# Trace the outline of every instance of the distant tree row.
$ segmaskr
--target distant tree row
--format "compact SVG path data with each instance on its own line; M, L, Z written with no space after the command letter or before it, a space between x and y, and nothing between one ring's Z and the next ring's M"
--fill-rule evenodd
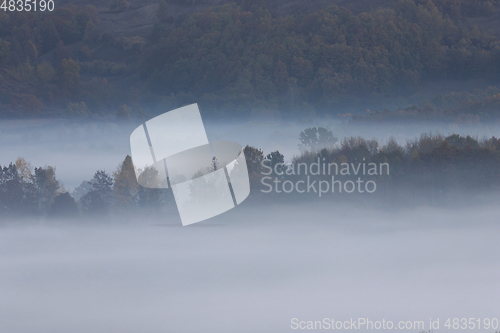
M262 179L266 176L274 177L281 182L292 182L305 181L307 176L301 167L315 165L316 170L327 170L328 165L347 166L354 168L364 168L372 163L378 165L385 164L387 172L377 172L368 178L377 182L377 191L370 196L386 204L437 204L446 203L458 196L471 199L480 194L500 193L500 139L495 137L479 140L473 137L454 134L446 137L441 135L425 134L400 146L393 137L383 144L374 139L368 140L361 137L350 137L338 141L328 129L319 127L305 129L299 136L301 154L288 161L278 150L265 155L262 150L249 146L244 148L252 192L251 200L267 202L294 198L293 194L276 193L264 194ZM174 197L170 189L147 188L138 185L131 157L127 156L112 175L101 170L96 172L92 180L83 182L71 194L65 191L56 178L54 167L34 168L22 158L0 169L0 218L16 216L45 216L50 218L103 217L115 215L135 217L175 211ZM313 181L325 180L330 181L332 175L344 181L356 181L358 175L353 173L351 168L351 174L328 174L321 172L313 177ZM145 170L140 177L147 177L143 181L153 184L156 175L153 170Z
M119 214L143 213L148 214L156 212L171 201L171 194L159 189L142 188L138 185L130 156L127 156L125 160L111 176L104 171L98 170L90 181L85 181L70 194L60 185L55 175L55 168L49 167L32 169L30 164L21 158L7 166L0 168L0 217L19 216L46 216L51 218L102 217L107 216L112 213Z
M253 194L267 202L270 194L262 194L262 190L267 189L261 182L264 175L279 178L281 183L288 180L296 183L307 178L301 166L315 164L315 170L329 170L328 166L335 165L341 168L346 165L363 170L372 163L378 166L382 164L388 166L388 174L378 172L370 177L361 176L364 181L375 180L379 189L372 196L387 204L437 204L448 203L458 197L473 199L476 194L500 194L500 139L493 137L480 140L476 138L454 134L446 137L439 134L422 134L419 138L407 141L405 145L399 145L393 137L383 145L375 139L367 140L361 137L345 138L339 142L324 128L309 128L301 133L301 143L302 153L285 163L285 157L278 151L265 155L261 150L247 146L245 150ZM333 174L336 179L355 181L358 177L350 168L350 174L320 173L312 179L330 181ZM293 198L296 191L287 198ZM283 192L276 197L283 197Z
M30 164L20 157L16 162L2 168L0 166L0 215L7 215L23 213L28 215L48 213L56 197L60 195L61 187L55 176L55 168L51 167L39 168L32 169Z

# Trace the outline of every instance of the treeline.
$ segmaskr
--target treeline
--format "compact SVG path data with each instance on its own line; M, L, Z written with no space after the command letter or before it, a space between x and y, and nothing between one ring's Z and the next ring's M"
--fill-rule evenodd
M0 217L4 218L21 216L26 217L42 216L56 219L61 218L68 219L80 217L86 218L103 217L113 215L129 215L135 213L148 216L167 210L173 202L173 198L169 190L152 189L141 187L137 183L135 173L130 156L127 156L124 161L111 176L103 170L98 170L90 181L85 181L70 194L60 184L55 175L55 167L36 168L32 169L30 164L21 158L7 166L0 168Z
M453 203L457 200L465 201L473 199L480 195L500 194L500 139L493 137L479 140L470 136L430 134L423 134L418 138L409 141L404 145L399 145L393 137L383 145L375 139L369 140L359 137L345 138L339 142L326 128L311 128L301 133L301 147L303 152L288 163L284 163L285 157L277 151L266 155L259 149L247 147L246 152L252 188L262 202L270 200L270 195L279 200L294 198L302 200L308 196L317 199L319 192L319 182L324 181L330 184L329 191L321 195L328 197L334 195L338 198L350 200L361 197L374 199L381 204L398 206L435 205ZM332 190L332 176L343 184L350 182L350 186L359 180L365 183L369 181L376 183L376 189L373 193L356 191L348 193L352 188L347 189L341 185ZM304 191L306 184L316 181L316 188L311 187L305 196L291 185L303 182L300 191ZM283 190L284 183L288 181L288 189ZM309 175L310 182L306 181Z
M178 18L170 14L168 2L161 1L157 11L156 22L148 40L138 36L114 36L99 29L99 12L92 6L57 7L53 12L0 12L0 64L2 80L12 82L0 95L0 103L8 106L11 113L31 116L43 110L63 110L62 115L86 117L114 116L125 102L138 115L143 109L172 108L195 102L205 104L207 109L241 115L252 108L280 110L287 112L303 110L328 110L335 106L355 104L360 101L378 101L411 93L420 85L433 80L484 78L497 82L500 72L500 41L477 27L468 28L463 22L467 17L492 15L499 0L464 1L460 0L398 0L393 7L354 15L348 9L334 6L306 15L286 16L273 16L271 5L263 1L239 1ZM140 74L146 84L111 82L109 77ZM128 10L127 0L110 1L110 10L118 12ZM72 113L70 104L84 103L87 111Z
M333 176L344 185L349 182L355 183L359 180L373 182L369 190L374 192L351 192L341 185L322 194L321 198L335 198L343 200L370 200L375 204L403 207L418 205L429 205L454 204L456 199L468 202L483 195L490 196L500 191L500 139L495 137L480 139L455 134L448 136L425 134L400 146L393 138L382 144L375 139L369 140L359 137L344 138L340 142L328 129L315 127L304 130L299 137L301 154L288 161L278 150L265 155L262 150L248 146L244 149L251 185L249 202L270 203L291 200L318 200L319 181L331 182ZM176 213L176 206L170 189L152 189L138 186L131 157L127 156L113 174L98 170L90 181L85 181L70 194L60 184L55 175L55 167L34 168L22 158L0 169L0 217L4 219L15 216L61 218L93 218L119 215L133 217L150 215L163 216ZM302 181L300 191L283 185L287 181L292 187ZM309 181L316 183L307 193L303 193ZM372 164L376 166L375 172L368 171ZM311 173L313 163L318 173ZM326 172L331 166L339 168ZM347 167L348 174L340 170Z

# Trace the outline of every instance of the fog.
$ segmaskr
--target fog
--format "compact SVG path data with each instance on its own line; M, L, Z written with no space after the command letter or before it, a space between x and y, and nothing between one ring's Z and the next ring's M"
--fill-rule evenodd
M444 209L423 207L392 212L326 202L297 205L253 205L245 203L226 213L191 227L180 227L179 217L145 218L130 222L106 219L92 222L40 221L4 221L0 230L0 332L290 332L292 317L304 321L332 318L338 320L363 317L372 320L410 321L423 320L428 331L429 319L440 319L441 332L450 331L443 327L446 318L498 318L499 281L500 273L498 240L500 208L496 205ZM473 331L494 332L482 329Z
M0 332L106 332L292 332L292 318L301 321L345 320L364 318L374 321L424 321L424 328L403 330L413 332L429 330L429 320L440 320L440 332L451 331L444 326L447 318L497 318L500 293L499 207L493 199L481 203L481 196L472 198L469 205L451 204L445 208L421 207L391 210L365 207L360 203L339 204L334 195L320 202L310 198L306 202L281 200L281 204L258 204L249 200L228 212L193 226L181 227L180 216L109 218L95 220L57 221L44 218L0 221ZM92 122L77 124L64 120L3 120L0 125L0 166L24 157L33 167L50 165L57 167L56 176L70 192L83 181L91 179L96 170L114 171L130 151L128 136L139 123ZM261 148L266 153L279 149L288 161L298 153L298 134L307 127L320 126L330 128L336 137L360 136L385 140L392 136L401 144L424 133L458 134L478 136L499 136L498 125L431 124L360 126L338 119L312 117L290 121L271 119L240 122L204 120L209 140L232 141ZM500 330L492 328L473 331L492 332Z
M130 152L129 139L132 132L141 122L118 123L105 121L82 122L76 123L68 120L38 119L36 120L5 120L0 123L0 165L4 166L20 157L24 157L34 167L50 165L56 167L56 175L66 189L70 192L84 180L90 180L97 170L104 170L111 174ZM480 139L484 137L500 136L500 128L497 124L481 125L450 123L417 123L404 125L399 123L375 124L354 124L337 117L305 117L287 120L259 115L242 122L214 120L201 111L209 141L234 141L244 146L248 144L261 149L266 153L277 150L284 154L286 161L290 161L294 156L299 154L298 145L300 132L308 127L321 126L330 129L338 139L351 136L361 136L367 139L375 138L382 142L393 136L401 144L424 133L456 134L476 136Z

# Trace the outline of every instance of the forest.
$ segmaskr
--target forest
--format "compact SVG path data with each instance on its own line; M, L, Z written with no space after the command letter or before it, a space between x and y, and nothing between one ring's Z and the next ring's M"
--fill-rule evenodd
M500 73L500 40L479 26L464 23L471 18L491 17L498 10L499 2L495 0L398 0L390 7L354 14L347 8L332 6L304 15L276 15L264 1L236 1L179 17L172 15L170 9L176 2L160 2L152 18L154 25L146 35L114 35L100 28L101 15L121 15L129 10L129 4L124 1L111 1L107 8L72 4L57 7L53 12L0 12L0 111L3 117L20 117L129 118L197 102L212 112L241 117L254 108L274 110L285 115L308 110L320 113L339 113L332 110L340 107L378 104L382 101L403 101L429 84L449 80L466 83L476 79L484 81L495 89ZM465 99L464 103L472 110L466 113L476 114L486 107ZM450 92L444 94L475 94L468 87L466 92ZM437 105L437 113L447 113L446 109ZM422 103L441 97L420 98ZM485 112L492 112L498 106L494 103ZM498 99L498 92L485 97Z
M304 130L299 136L301 154L285 161L285 157L278 150L267 154L259 149L248 145L244 149L251 187L250 203L267 204L292 200L318 200L317 194L302 195L272 192L266 192L262 180L265 175L269 175L268 170L273 169L273 176L283 181L296 181L305 179L305 174L284 172L286 168L294 169L300 164L320 163L320 169L322 164L337 163L384 163L391 167L386 172L376 175L377 191L373 193L329 193L324 196L325 200L361 201L366 200L372 204L393 207L413 207L420 204L439 206L463 201L468 202L497 191L500 186L500 139L494 137L479 139L468 136L452 135L426 134L400 145L392 138L383 144L374 139L368 140L361 137L351 137L338 140L327 128L313 127ZM13 216L63 218L90 218L112 216L125 216L165 214L175 214L176 208L171 189L150 189L138 185L131 157L127 156L112 174L99 169L91 180L82 182L72 193L68 193L56 178L55 167L33 167L22 158L0 168L0 216L5 217ZM356 175L346 175L343 180L356 180ZM329 179L328 175L320 175L314 179Z

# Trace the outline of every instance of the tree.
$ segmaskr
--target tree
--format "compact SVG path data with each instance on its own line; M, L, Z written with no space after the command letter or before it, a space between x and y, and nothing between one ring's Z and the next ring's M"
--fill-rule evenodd
M75 188L71 195L76 201L80 201L80 200L85 194L89 193L92 189L91 182L85 181L83 181L79 186Z
M41 101L37 99L35 95L29 94L30 95L26 95L22 102L22 104L24 111L29 112L36 113L40 112L43 105Z
M88 117L87 106L85 102L80 102L78 103L68 103L67 107L67 111L69 115L75 116L78 117L86 118Z
M109 7L110 11L117 12L119 12L127 10L129 8L129 4L127 0L111 0L109 3Z
M142 171L138 177L138 183L142 186L149 188L156 188L160 187L160 183L161 183L160 179L158 175L158 169L152 166L148 167L147 167L143 170Z
M24 182L29 182L32 174L32 171L31 164L25 160L26 159L20 157L16 160L15 165L18 173L21 178Z
M110 175L109 175L104 171L97 171L94 176L92 184L92 187L93 191L97 191L98 192L104 196L109 196L109 195L112 191L113 180Z
M37 195L38 207L42 212L47 212L52 203L54 199L57 195L61 187L55 175L55 168L50 166L43 168L34 168L34 175L32 175L32 181L35 186L36 191Z
M262 166L261 164L264 158L262 150L247 145L244 149L245 159L246 157L246 162L249 174L260 174L262 170Z
M247 145L244 149L244 152L248 171L251 188L255 189L259 187L261 178L263 177L262 172L263 171L262 162L264 158L262 150Z
M77 216L78 212L78 207L73 197L69 193L65 192L55 197L49 212L49 216L53 218L73 218Z
M140 174L138 182L142 186L139 186L136 194L137 198L138 208L145 210L158 209L160 205L160 198L161 190L155 187L159 186L160 182L158 175L158 170L152 167L148 167Z
M114 179L114 183L113 190L115 199L115 203L118 208L122 210L129 210L135 205L134 198L138 190L139 185L138 185L134 168L131 157L128 154L125 159L118 169L113 174Z
M68 91L73 91L79 86L80 82L80 68L78 64L72 59L63 59L60 64L57 70L57 74L59 78L62 88Z
M40 80L45 83L50 82L55 76L56 72L52 66L49 62L42 62L44 63L38 65L37 68L37 75Z
M162 0L159 5L156 15L159 21L164 22L168 20L169 18L169 11L168 6L165 0Z
M89 183L92 189L87 193L80 199L80 203L82 207L83 212L88 215L106 215L109 211L111 205L112 197L112 192L113 178L104 171L97 171L92 179Z
M279 174L283 173L286 169L284 165L284 155L283 155L278 151L274 151L276 152L272 152L265 157L265 164L270 167L274 170L276 169L276 170Z
M322 127L314 127L306 129L300 133L299 138L300 142L299 147L303 150L317 151L318 149L325 148L331 148L338 140L333 134L330 130Z
M146 188L140 185L136 195L137 199L138 207L143 210L147 210L150 212L156 211L160 208L161 202L161 189L153 188Z
M403 151L403 148L399 146L395 138L391 136L385 146L383 146L381 150L385 152L386 153L400 152L402 155Z
M87 22L84 33L83 40L87 42L93 42L99 39L99 31L96 26L92 20L91 20Z

